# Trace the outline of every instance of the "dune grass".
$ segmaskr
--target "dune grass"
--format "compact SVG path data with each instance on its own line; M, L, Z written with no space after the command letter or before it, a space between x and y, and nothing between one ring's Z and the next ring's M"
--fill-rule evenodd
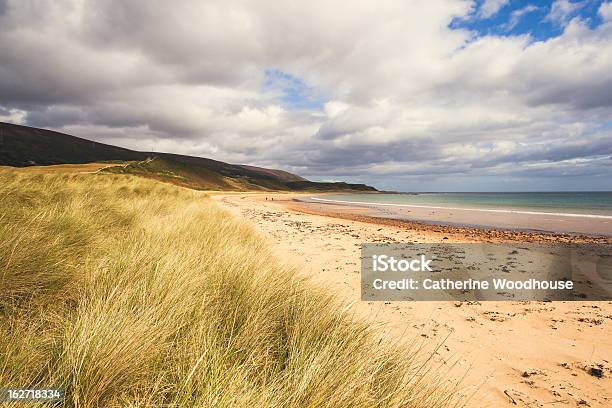
M353 318L324 291L275 261L264 241L246 225L228 215L202 193L131 176L104 174L31 174L0 171L0 385L4 387L62 387L66 389L65 407L177 406L182 407L446 407L452 405L451 392L422 365L422 356L400 345L383 342L369 325Z

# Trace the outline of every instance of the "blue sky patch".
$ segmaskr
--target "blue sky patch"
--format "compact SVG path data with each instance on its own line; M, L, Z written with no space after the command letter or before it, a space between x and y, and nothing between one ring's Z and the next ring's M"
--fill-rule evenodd
M454 18L449 27L453 29L468 29L474 32L479 36L513 36L529 34L534 41L541 41L561 35L565 26L571 19L578 17L592 29L601 24L602 20L598 12L600 6L605 0L594 0L538 1L512 0L507 2L494 14L487 16L483 7L487 0L477 0L474 10L469 16L461 18Z
M323 109L326 100L320 91L308 85L301 79L288 73L278 69L266 69L263 87L265 91L279 93L281 101L284 107L290 110L316 109L318 110Z

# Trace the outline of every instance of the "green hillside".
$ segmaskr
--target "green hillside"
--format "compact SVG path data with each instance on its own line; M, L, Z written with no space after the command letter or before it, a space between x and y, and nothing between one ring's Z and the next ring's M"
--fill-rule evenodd
M373 187L360 184L314 182L285 171L252 166L231 164L207 158L157 152L141 152L96 142L53 131L0 122L0 165L19 167L42 165L73 164L100 162L107 162L116 166L105 169L106 172L134 174L199 190L280 190L284 191L331 190L345 190L376 191Z

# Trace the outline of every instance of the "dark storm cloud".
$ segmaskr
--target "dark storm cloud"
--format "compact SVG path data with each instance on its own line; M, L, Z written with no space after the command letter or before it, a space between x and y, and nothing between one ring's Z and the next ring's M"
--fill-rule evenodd
M554 104L565 104L580 110L586 110L596 108L608 108L612 107L612 79L603 79L597 83L586 84L581 86L569 87L562 87L552 89L536 90L528 96L528 101L531 105Z
M535 161L544 161L555 162L601 155L612 155L612 135L606 135L606 137L594 138L589 138L584 140L570 141L559 141L546 145L529 146L513 153L499 156L491 160L485 160L480 163L480 167L486 167L492 164L501 163L517 163Z
M46 106L39 110L29 110L26 117L26 123L32 126L44 128L60 128L68 124L76 124L87 123L85 116L81 110L75 107L64 107L55 105L53 106Z

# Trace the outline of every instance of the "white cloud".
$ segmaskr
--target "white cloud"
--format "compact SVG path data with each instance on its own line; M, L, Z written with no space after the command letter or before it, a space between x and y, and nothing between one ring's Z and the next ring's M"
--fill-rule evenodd
M606 21L612 21L612 2L605 2L600 5L600 7L598 11L602 18Z
M27 113L26 111L15 109L0 109L0 122L7 122L17 124L24 124Z
M478 13L479 17L485 19L489 18L495 15L502 8L510 2L510 0L485 0L481 6Z
M568 0L555 0L551 7L549 14L545 18L545 19L555 23L562 26L566 25L571 19L575 14L575 12L584 6L584 3L580 1L578 2L572 2Z
M522 8L512 11L509 21L505 24L504 29L508 31L512 30L520 21L522 17L539 9L538 7L531 4L529 4Z

